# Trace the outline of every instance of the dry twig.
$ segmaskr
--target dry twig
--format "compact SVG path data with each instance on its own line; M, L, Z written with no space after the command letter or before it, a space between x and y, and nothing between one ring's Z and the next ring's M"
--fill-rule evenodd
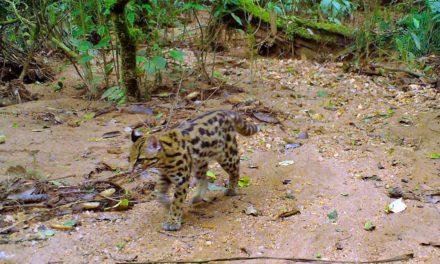
M235 257L225 258L209 259L189 260L167 261L157 261L135 262L116 262L119 263L145 264L168 263L206 263L223 261L224 262L237 261L242 260L240 261L255 260L281 260L295 262L305 262L328 263L343 263L347 264L356 263L387 263L401 261L406 261L414 258L414 253L408 253L406 254L386 259L366 261L345 261L323 260L318 259L296 258L270 257L271 256L246 257Z

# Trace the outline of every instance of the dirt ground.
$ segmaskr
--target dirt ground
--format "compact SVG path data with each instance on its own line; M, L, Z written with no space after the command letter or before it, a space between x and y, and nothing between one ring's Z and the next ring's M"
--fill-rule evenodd
M126 261L182 260L239 256L259 256L294 257L314 259L364 261L390 258L412 252L415 256L407 263L439 263L440 255L440 159L430 159L431 153L440 153L440 94L419 80L406 78L404 83L396 83L394 78L364 76L343 72L339 63L318 63L300 60L259 59L253 67L246 59L240 64L218 63L217 68L229 81L244 89L243 93L233 94L225 93L199 103L189 102L171 116L174 122L210 109L231 109L233 103L251 101L251 107L270 109L282 124L265 123L247 115L248 121L261 124L262 132L252 137L239 137L242 155L241 175L251 178L250 186L240 188L240 196L224 197L220 191L210 191L208 202L186 207L184 228L177 232L164 232L159 228L166 215L156 200L145 200L127 211L113 212L91 211L54 217L46 221L23 221L40 210L25 207L15 210L0 209L0 219L7 223L1 228L17 223L15 232L0 236L0 263L112 263ZM0 132L6 136L5 144L0 144L0 181L11 178L6 172L9 167L19 165L48 180L73 175L63 180L68 184L78 184L86 180L85 176L103 162L120 171L126 170L130 140L125 128L152 116L115 110L94 118L81 118L87 113L110 105L106 102L71 98L79 92L72 88L79 81L71 67L59 73L58 78L64 78L66 88L57 93L52 92L51 84L26 85L28 89L44 96L37 101L0 108ZM57 230L48 239L13 243L9 241L32 237L43 228L72 219L81 224L70 231ZM407 207L403 212L386 214L384 207L395 200L387 194L392 186L418 195L403 200ZM156 113L164 114L156 119L168 120L170 100L164 99L161 106L157 98L154 103L145 103ZM217 176L217 183L223 183L227 175L214 164L211 169ZM101 140L101 135L113 131L121 132L120 136ZM49 124L47 113L52 113L62 124ZM112 175L117 171L93 174L92 179ZM363 227L368 220L376 226L369 232ZM284 218L279 215L293 210L301 212ZM244 213L250 206L257 210L256 216ZM299 133L307 132L308 138L297 138ZM119 147L123 153L108 152ZM251 263L268 263L263 260L255 260ZM286 143L300 143L286 148ZM80 118L79 126L71 125ZM147 180L141 176L136 183ZM269 263L287 263L280 260Z

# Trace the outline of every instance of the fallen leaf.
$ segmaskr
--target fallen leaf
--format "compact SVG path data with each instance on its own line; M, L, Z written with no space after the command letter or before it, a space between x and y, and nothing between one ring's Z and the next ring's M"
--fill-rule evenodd
M286 179L282 181L282 184L285 185L289 184L291 181L290 179Z
M71 127L79 127L81 122L83 122L79 119L77 119L75 120L72 119L67 121L67 125Z
M305 131L301 131L297 134L296 138L299 139L308 139L309 137L307 132Z
M196 91L192 92L185 97L186 100L192 100L196 98L196 97L200 95L200 92Z
M39 232L40 236L42 239L46 239L55 235L56 232L54 230L50 229L47 229L43 230Z
M112 154L117 154L115 155L123 153L123 150L119 147L112 147L107 149L107 153Z
M241 177L238 182L238 185L241 187L248 187L250 184L251 179L248 177Z
M338 218L338 215L337 210L334 210L328 214L327 215L329 222L334 223L336 223Z
M286 150L294 149L299 147L302 145L299 143L289 143L291 144L286 144L285 147Z
M70 227L74 227L78 225L78 221L74 219L70 219L72 220L68 220L63 223L64 226Z
M111 197L116 191L116 189L114 188L110 188L108 189L107 189L101 192L97 195L96 200L102 200L104 198Z
M377 175L368 175L360 177L363 179L361 180L367 180L378 181L382 181L380 177Z
M389 204L388 208L389 208L390 211L394 213L398 213L404 211L407 207L405 203L403 202L403 198L399 198L401 199L398 199Z
M310 116L313 120L318 121L322 120L324 118L323 114L319 113L314 113L316 114L311 114Z
M126 244L124 242L120 242L116 244L116 246L118 249L119 250L123 250L125 248Z
M116 205L115 205L109 208L105 208L104 210L114 209L115 210L126 210L128 208L129 204L129 200L126 198L121 199Z
M102 135L102 139L103 138L105 139L110 138L116 137L122 134L121 133L120 131L110 131L112 132L107 132Z
M404 190L402 188L398 187L392 187L387 190L387 195L392 198L399 198L403 196L404 192Z
M243 210L246 215L258 216L259 214L258 210L256 209L255 208L253 205L248 206L245 210Z
M95 209L99 207L100 205L100 203L98 202L84 202L86 203L82 203L82 208L87 209Z
M254 117L260 121L268 123L276 124L281 122L277 119L278 118L272 116L271 114L267 113L258 112L254 112L253 115Z
M425 242L420 242L420 245L425 246L431 246L440 248L440 241L435 242L433 241L425 241L427 242L423 241Z
M326 91L322 90L320 90L317 92L317 96L320 97L326 97L328 95Z
M276 217L280 218L285 218L298 214L300 214L300 210L297 208L293 208L293 209L286 211L285 211L281 213Z
M216 226L210 223L202 223L201 226L202 228L211 229L215 229L216 227Z
M165 97L170 97L171 95L171 93L167 92L164 92L160 93L156 96L164 98Z
M211 171L209 169L206 173L206 176L215 180L217 179L216 175Z
M250 160L250 157L245 155L244 155L240 157L240 160L245 161Z
M376 227L371 221L367 221L364 225L364 230L369 231L373 231Z
M95 117L96 113L94 112L88 112L84 114L83 117L85 119L90 120L88 119L93 119Z
M283 166L288 166L294 164L294 161L292 160L283 160L285 161L280 161L278 164L278 165Z
M68 226L57 224L51 224L51 228L58 230L64 231L68 231L74 229L74 227L72 226Z
M19 165L15 165L17 166L12 166L8 167L7 171L6 169L6 174L24 175L26 174L26 170L23 166Z
M440 154L438 153L434 153L436 152L432 153L431 152L430 158L433 159L440 159Z

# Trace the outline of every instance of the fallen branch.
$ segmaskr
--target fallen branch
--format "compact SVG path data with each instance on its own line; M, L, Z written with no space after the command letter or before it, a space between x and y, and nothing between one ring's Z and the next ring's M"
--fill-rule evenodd
M21 223L28 221L34 218L36 216L32 216L28 218L21 221L19 221L11 225L0 230L0 234L1 234L18 225Z
M116 262L120 264L122 263L141 264L172 263L203 263L218 262L222 261L226 262L243 260L241 261L252 260L280 260L296 262L305 262L328 263L344 263L348 264L355 263L387 263L401 261L406 261L414 258L414 253L408 253L406 254L386 259L379 260L363 261L345 261L323 260L318 259L296 258L292 258L272 257L268 256L250 257L234 257L228 258L206 259L193 260L163 261L157 261L135 262Z
M382 68L385 70L393 72L402 72L407 73L416 77L421 78L419 77L423 77L426 75L419 73L403 68L395 68L385 65L377 63L374 63L370 65L374 68Z
M36 237L32 237L30 238L25 238L16 240L12 240L4 239L0 240L0 244L16 244L29 241L38 241L47 240L47 238Z

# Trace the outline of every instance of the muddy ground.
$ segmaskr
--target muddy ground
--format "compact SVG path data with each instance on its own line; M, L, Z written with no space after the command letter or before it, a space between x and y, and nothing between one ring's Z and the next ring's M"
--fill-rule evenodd
M114 263L120 261L180 260L240 256L298 257L311 259L364 261L389 258L411 252L415 255L408 263L437 263L440 258L440 196L440 159L431 159L431 154L440 153L440 95L429 85L419 80L405 77L402 83L399 77L364 76L343 72L339 63L317 63L299 60L258 59L253 67L246 59L230 58L223 64L219 58L217 68L228 81L243 89L242 93L222 93L202 102L189 101L170 116L174 123L210 109L231 109L234 103L250 102L247 109L270 109L282 124L265 123L247 114L248 121L259 123L263 131L249 138L239 137L242 154L241 175L251 178L250 186L240 188L240 196L224 197L220 191L211 191L207 202L195 206L188 205L185 214L185 224L180 232L164 232L159 228L166 215L156 200L144 199L130 210L118 212L87 211L55 217L45 221L25 220L43 209L17 206L17 210L2 210L0 216L4 227L15 224L15 232L0 236L0 263ZM77 99L78 91L73 88L80 81L69 66L56 76L64 79L65 87L61 92L52 92L52 84L33 84L26 87L41 96L39 100L0 109L0 132L6 136L6 142L0 145L0 181L10 179L6 172L9 167L20 165L40 179L62 179L63 184L79 184L83 181L109 177L128 168L127 158L130 141L125 128L145 119L155 120L156 125L169 118L169 107L175 99L157 99L144 105L154 111L154 115L129 113L117 110L92 118L84 118L84 114L110 106L108 102ZM403 200L407 207L403 212L386 214L384 207L397 198L390 198L388 192L397 186L404 192L413 194ZM36 236L46 227L72 219L81 224L70 231L57 230L43 240L12 242ZM215 165L210 168L217 176L218 186L226 180L226 174ZM88 175L102 162L109 165L115 170ZM120 136L102 140L103 132L120 131ZM301 212L281 219L280 214L296 210ZM376 226L371 232L364 229L367 220ZM256 216L244 213L251 206L257 210ZM298 139L298 132L307 132L308 138ZM139 177L133 183L138 184L151 179ZM252 263L267 263L261 259ZM281 260L270 263L287 263ZM231 64L234 60L242 63Z

